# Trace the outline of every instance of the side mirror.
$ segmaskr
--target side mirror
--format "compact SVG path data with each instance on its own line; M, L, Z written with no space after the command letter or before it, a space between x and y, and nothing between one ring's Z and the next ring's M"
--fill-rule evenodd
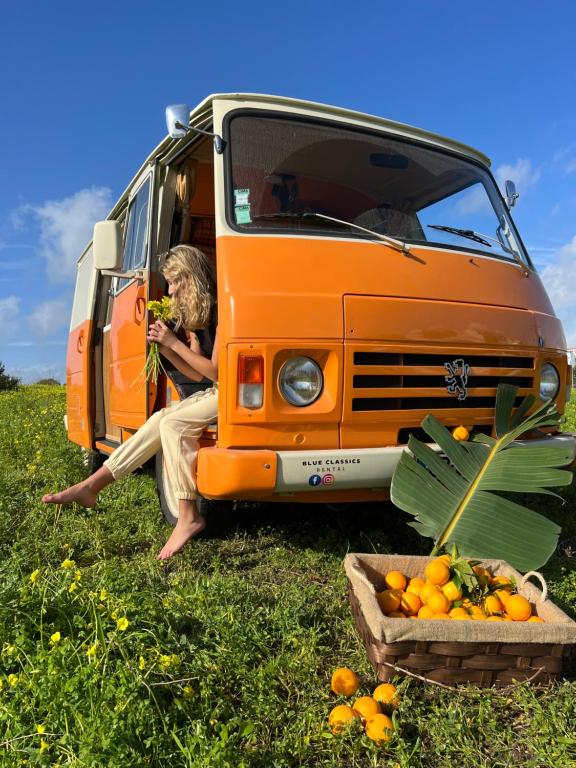
M166 107L166 120L167 130L170 137L175 139L185 137L189 129L188 127L190 116L190 108L185 104L175 104Z
M511 180L506 180L505 184L506 196L506 203L510 209L514 206L520 194L516 190L515 183Z
M120 269L122 265L122 235L121 226L118 221L110 220L98 222L94 225L93 243L94 265L97 270L111 270L116 271Z

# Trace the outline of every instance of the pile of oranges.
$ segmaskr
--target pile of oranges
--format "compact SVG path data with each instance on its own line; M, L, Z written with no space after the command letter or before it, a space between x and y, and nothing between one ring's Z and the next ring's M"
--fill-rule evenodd
M517 593L514 583L506 576L493 576L489 570L478 564L469 566L470 577L463 580L459 574L457 565L447 553L434 559L426 566L423 577L408 578L398 570L392 570L385 574L385 589L376 595L381 610L389 618L401 618L444 620L448 619L465 620L543 622L543 619L534 614L532 604L523 596Z
M342 734L354 723L360 723L368 737L378 744L384 744L392 738L395 729L394 724L390 716L400 703L400 696L396 687L389 683L384 683L377 686L371 696L366 695L357 697L351 705L345 704L340 704L334 707L329 714L328 721L330 729L333 734ZM357 675L350 669L345 666L334 671L331 680L331 689L335 694L349 698L353 697L361 686Z

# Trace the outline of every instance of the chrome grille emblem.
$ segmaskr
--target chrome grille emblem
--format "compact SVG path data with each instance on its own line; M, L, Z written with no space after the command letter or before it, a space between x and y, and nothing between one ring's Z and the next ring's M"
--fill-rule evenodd
M467 385L470 369L470 365L465 363L464 359L460 358L450 362L445 362L444 366L448 374L445 376L446 388L449 394L457 396L458 401L464 401L468 395Z

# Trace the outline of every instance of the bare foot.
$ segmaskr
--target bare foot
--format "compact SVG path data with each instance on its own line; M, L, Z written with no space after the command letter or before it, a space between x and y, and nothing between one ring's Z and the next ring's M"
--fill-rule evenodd
M42 501L47 504L67 504L75 502L86 508L93 507L95 504L99 493L92 490L83 483L79 483L60 492L56 493L47 494L42 497Z
M207 526L204 517L198 516L194 521L186 521L179 519L175 528L168 540L157 556L158 560L166 560L181 550L189 540L200 533Z

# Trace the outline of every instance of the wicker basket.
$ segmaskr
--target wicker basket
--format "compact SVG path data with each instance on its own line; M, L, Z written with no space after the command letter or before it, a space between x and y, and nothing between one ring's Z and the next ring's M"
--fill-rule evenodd
M576 642L576 624L546 597L546 587L541 591L527 581L528 574L524 577L503 561L487 560L482 563L495 575L505 575L515 580L521 593L536 606L536 612L546 623L409 620L389 618L383 615L376 600L376 593L384 588L384 574L390 570L398 570L410 577L423 574L425 567L432 558L415 556L350 554L346 556L344 563L349 582L349 597L356 625L367 650L369 659L379 680L387 681L394 676L410 675L419 680L451 685L472 683L481 686L504 686L529 680L540 683L552 681L562 672L563 661L573 654Z

